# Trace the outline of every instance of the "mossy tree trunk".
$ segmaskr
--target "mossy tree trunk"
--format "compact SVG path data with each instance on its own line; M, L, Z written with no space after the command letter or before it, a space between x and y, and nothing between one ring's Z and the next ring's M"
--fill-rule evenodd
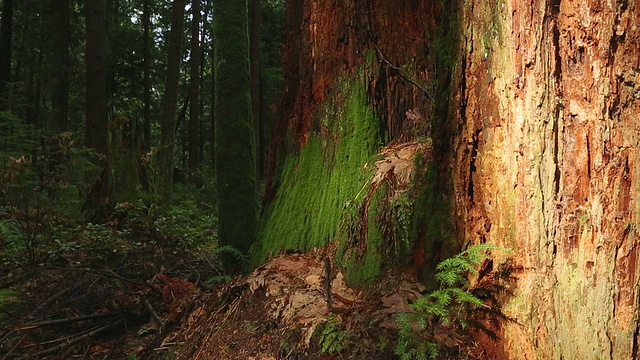
M221 245L230 245L246 253L255 240L258 215L258 203L255 172L255 147L251 114L248 14L247 0L241 1L213 1L213 38L216 45L214 54L215 88L214 116L215 128L215 160L218 197L219 241Z
M410 230L412 239L401 239L402 245L385 236L393 233L377 220L385 216L383 212L403 207L396 199L390 200L383 194L370 194L367 189L374 171L375 155L385 144L428 140L432 150L423 163L432 163L435 174L429 174L435 179L444 174L433 159L444 158L448 150L443 140L442 126L432 129L437 132L432 145L430 139L432 123L442 123L446 118L446 106L439 105L446 96L449 71L436 72L438 63L435 51L431 46L437 35L435 17L438 11L435 2L403 1L339 1L288 1L284 61L285 93L279 109L266 166L267 181L264 213L254 254L257 262L283 249L309 250L346 237L359 237L348 241L361 244L357 256L341 260L351 268L347 277L355 282L370 282L380 275L384 267L397 263L387 255L390 250L403 247L416 255L411 262L416 269L450 251L443 241L446 230L443 222L437 223L433 219L451 218L445 205L429 213L423 205L427 203L441 204L450 184L446 179L430 181L429 194L419 194L422 190L415 186L410 200L421 199L411 220L429 225L393 224ZM400 263L408 263L411 254L405 251ZM418 182L425 182L424 171L420 171ZM391 193L389 187L381 186L379 191ZM388 206L381 211L371 204ZM428 247L430 251L412 251ZM435 113L438 108L444 108L445 112ZM342 249L346 255L351 249Z
M639 331L638 202L640 167L636 166L639 144L639 95L640 11L636 2L547 0L519 1L372 1L289 0L288 4L287 39L284 61L286 87L268 160L266 206L254 255L261 260L283 248L308 250L340 238L340 222L349 216L349 201L357 201L370 176L365 165L380 143L417 140L431 132L434 148L417 196L413 197L410 264L427 269L453 249L473 243L492 243L513 249L514 296L505 299L504 312L517 321L502 324L500 341L486 346L496 358L529 359L637 359ZM384 248L371 241L377 230L361 226L357 230L367 242L351 243L372 259ZM496 258L494 268L506 259ZM375 206L376 196L367 205Z

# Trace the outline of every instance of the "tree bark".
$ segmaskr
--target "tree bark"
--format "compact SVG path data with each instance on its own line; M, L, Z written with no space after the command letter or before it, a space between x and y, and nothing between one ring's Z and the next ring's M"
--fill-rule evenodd
M261 58L260 54L261 34L261 0L249 0L249 52L250 62L251 84L251 109L253 124L254 141L256 150L256 178L259 180L262 172L262 165L263 155L260 139L260 132L262 120L261 115Z
M196 180L198 168L200 164L200 108L200 71L201 61L200 38L201 6L201 0L193 0L192 5L192 18L190 64L190 97L189 120L189 138L188 149L189 155L188 166L189 178L192 183Z
M387 142L411 141L432 134L434 189L425 189L425 199L436 199L435 215L415 215L412 262L427 269L455 249L475 243L491 243L512 249L512 264L517 280L510 285L514 295L503 297L505 314L516 321L503 323L497 344L477 335L492 357L515 359L634 359L638 357L639 329L639 237L638 232L640 168L637 164L639 144L640 83L638 76L640 45L640 10L635 2L549 0L488 2L478 1L429 2L372 0L347 2L289 0L288 4L287 45L284 60L286 92L281 105L269 157L267 202L258 251L276 252L275 247L307 249L335 239L340 217L320 217L323 212L341 213L344 202L325 203L324 196L353 190L345 186L325 187L322 182L344 169L332 167L339 152L331 150L346 138L330 130L335 121L345 121L339 114L323 118L323 109L350 96L340 84L364 68L369 105L376 108ZM305 192L295 185L317 175L314 191ZM280 228L278 218L297 211L308 211ZM506 262L509 255L496 255L493 270ZM416 209L430 202L416 198ZM353 165L363 172L366 161Z
M457 222L462 236L474 242L492 242L515 249L515 259L521 267L516 295L506 308L517 323L507 323L503 330L503 347L511 359L629 359L638 357L638 244L637 222L640 209L637 205L639 168L637 164L640 126L634 119L640 111L638 73L640 29L634 25L640 21L640 10L635 2L604 3L597 1L578 2L566 0L492 3L474 1L462 8L461 23L469 25L464 33L459 61L462 65L452 106L456 111L453 124L459 133L454 139L453 173Z
M151 146L151 84L150 80L152 63L151 52L151 34L150 36L151 19L150 0L144 0L143 7L143 88L143 141L142 147L143 151L148 152Z
M52 62L55 65L53 77L52 100L52 127L55 132L64 132L68 130L69 103L69 65L70 27L70 5L69 0L57 0L54 4L53 12L54 16L52 16L56 30L53 35L54 39L53 59Z
M160 147L158 151L158 164L157 169L158 173L157 186L159 194L167 200L171 198L173 179L174 156L177 106L180 71L182 52L182 45L184 22L185 0L177 0L173 2L171 34L169 40L168 58L167 65L167 75L165 85L165 92L163 100Z
M86 109L85 132L85 145L101 154L107 154L107 125L108 121L107 106L107 78L106 55L106 0L92 0L85 3L86 19Z
M10 83L11 65L13 26L13 22L14 4L13 0L3 0L2 7L2 17L0 20L0 95L0 109L5 109L4 102L8 94L6 92L9 81Z
M247 252L254 241L256 234L258 211L255 171L255 147L251 114L249 50L248 17L247 0L231 2L223 1L213 1L213 38L216 45L214 56L215 70L215 155L218 196L219 242L223 245L231 245L243 252Z

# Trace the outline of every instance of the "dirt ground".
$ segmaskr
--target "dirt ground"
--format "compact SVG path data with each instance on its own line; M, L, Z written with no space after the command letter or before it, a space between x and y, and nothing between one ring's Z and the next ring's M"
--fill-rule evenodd
M347 286L340 271L331 267L331 261L323 255L297 254L284 254L273 259L248 275L235 278L221 285L201 288L184 279L159 273L149 282L128 283L118 274L76 273L71 275L58 272L47 284L41 283L32 285L39 288L70 282L77 285L59 291L31 312L31 317L1 329L2 346L0 350L3 359L47 358L52 359L247 359L263 360L282 359L394 359L393 350L397 340L396 314L410 310L409 305L425 292L425 288L408 274L398 273L390 274L376 285L365 289L357 289ZM485 347L454 326L439 326L434 332L434 338L441 344L440 359L492 359ZM116 278L119 288L109 285L108 276Z

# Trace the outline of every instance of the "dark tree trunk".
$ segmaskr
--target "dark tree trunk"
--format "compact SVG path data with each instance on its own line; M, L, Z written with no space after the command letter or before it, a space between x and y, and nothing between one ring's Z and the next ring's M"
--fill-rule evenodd
M150 80L152 60L151 55L151 38L150 34L151 20L150 0L144 0L143 9L143 73L143 151L148 152L151 146L151 116L150 112L151 108L151 87Z
M51 128L56 132L64 132L68 130L69 102L69 61L70 31L70 4L69 0L55 0L53 10L53 17L54 27L56 30L53 34L53 43L52 62L54 66L52 94L52 115Z
M213 37L216 47L214 56L215 70L215 152L218 195L219 241L223 245L231 245L243 252L247 252L254 241L256 233L258 210L258 203L256 191L255 164L255 146L251 114L248 15L247 1L213 1Z
M2 7L2 12L0 22L0 109L5 109L4 102L6 99L8 94L6 92L8 84L10 81L11 70L13 26L14 2L13 0L3 0Z
M106 0L92 0L85 3L86 19L86 102L85 145L102 154L107 154L107 125L108 121L107 104L107 78L106 55Z
M262 165L263 153L260 141L260 132L262 120L261 115L261 58L260 54L261 34L261 0L249 0L249 41L251 84L251 109L253 124L254 139L256 151L256 176L258 180L262 172Z
M200 75L201 61L200 38L201 6L201 0L192 0L192 7L191 53L190 62L190 97L189 120L189 138L188 147L189 151L188 164L189 178L192 183L196 180L197 172L200 162L200 138L201 134L200 127Z
M171 196L173 181L174 153L176 137L176 118L179 82L182 53L182 45L184 22L185 0L176 0L173 3L171 32L169 42L166 79L162 110L161 136L160 145L158 153L158 177L157 181L159 194L163 196L166 200L170 200Z

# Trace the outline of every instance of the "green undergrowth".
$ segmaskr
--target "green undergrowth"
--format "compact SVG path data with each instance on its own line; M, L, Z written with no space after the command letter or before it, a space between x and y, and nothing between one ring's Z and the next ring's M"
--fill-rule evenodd
M374 170L373 166L364 167L380 147L380 122L368 102L363 76L359 75L354 78L342 80L332 103L326 105L320 121L319 130L311 135L299 153L288 155L284 162L279 181L280 187L274 200L265 211L258 235L258 240L252 250L253 260L258 263L283 249L300 250L304 251L323 246L336 238L342 213L351 200L355 199Z

